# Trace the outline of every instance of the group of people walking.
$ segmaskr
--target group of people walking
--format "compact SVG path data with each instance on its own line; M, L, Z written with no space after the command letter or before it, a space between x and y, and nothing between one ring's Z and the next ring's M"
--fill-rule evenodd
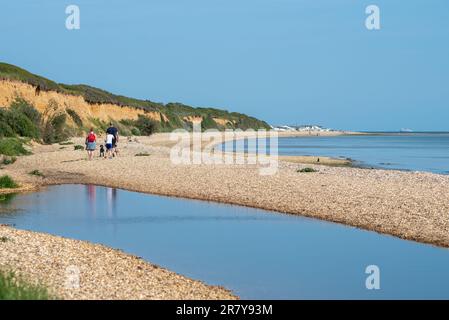
M112 125L112 121L106 131L106 138L105 140L106 152L103 145L100 145L100 157L109 158L115 157L118 154L117 145L119 138L118 129ZM96 151L97 137L94 132L93 128L91 128L86 138L85 142L89 160L93 160L95 149Z

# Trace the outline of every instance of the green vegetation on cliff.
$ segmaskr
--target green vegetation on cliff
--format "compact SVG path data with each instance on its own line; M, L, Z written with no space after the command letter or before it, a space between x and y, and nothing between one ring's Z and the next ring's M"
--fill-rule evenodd
M165 116L168 121L161 120L158 126L156 126L157 131L168 131L177 128L183 128L187 129L191 128L191 123L185 120L186 117L202 117L206 123L203 125L203 129L215 128L220 129L235 129L239 128L244 130L249 128L258 129L264 128L269 130L269 125L265 122L255 118L239 113L212 108L196 108L180 103L171 103L165 104L148 100L141 100L113 94L103 90L86 85L72 85L60 84L40 76L31 73L16 66L4 63L0 63L0 79L24 82L34 86L42 91L54 91L66 94L82 96L88 103L93 104L109 103L121 106L128 106L142 110L159 112ZM215 122L214 118L219 118L225 120L228 124L219 123ZM73 119L73 114L70 114L73 120L81 125L77 119Z
M3 149L14 150L18 150L16 147L24 142L19 137L29 138L49 144L64 141L69 137L75 135L77 130L66 125L67 113L59 108L58 104L52 99L42 115L30 102L18 97L11 103L10 108L0 108L0 154L9 155L16 155L21 153L9 154L4 152Z

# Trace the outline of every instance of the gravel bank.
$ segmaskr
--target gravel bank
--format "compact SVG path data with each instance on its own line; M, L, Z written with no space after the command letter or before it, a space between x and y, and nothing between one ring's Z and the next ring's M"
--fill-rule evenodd
M226 290L220 287L208 286L199 281L195 281L146 262L139 258L105 246L38 233L19 230L5 226L0 226L0 268L7 270L11 269L24 276L27 281L43 284L48 287L53 297L64 299L235 299L236 297Z

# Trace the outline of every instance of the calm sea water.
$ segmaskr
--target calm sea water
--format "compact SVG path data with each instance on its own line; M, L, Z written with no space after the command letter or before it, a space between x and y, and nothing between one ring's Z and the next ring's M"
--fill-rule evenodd
M425 171L445 174L449 174L449 133L387 133L373 135L351 136L321 137L323 136L279 138L279 155L311 155L337 157L354 159L356 165L379 168L419 171Z
M46 232L57 235L104 244L144 258L178 273L213 284L225 286L243 298L258 299L349 299L449 299L449 250L399 239L337 224L243 207L149 195L102 187L77 185L53 186L43 191L30 194L22 194L1 203L0 223L15 224L17 228ZM380 290L367 290L365 286L366 277L365 270L368 265L377 265L380 269ZM5 209L17 209L10 213L4 213Z

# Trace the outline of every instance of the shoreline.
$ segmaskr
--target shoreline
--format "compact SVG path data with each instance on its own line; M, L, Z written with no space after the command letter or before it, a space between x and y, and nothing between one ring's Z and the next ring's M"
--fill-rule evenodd
M293 214L297 214L357 227L420 242L449 247L449 223L444 223L445 236L441 230L436 234L423 234L413 222L392 228L386 225L388 214L385 210L391 207L391 217L399 221L411 215L423 220L430 231L434 229L434 224L440 224L440 219L432 220L426 212L436 215L434 218L444 217L449 222L449 214L438 214L438 212L449 212L449 194L445 191L449 186L449 176L430 173L340 166L335 167L322 164L306 164L319 172L311 174L298 174L297 169L304 168L305 164L279 160L279 172L273 176L259 176L255 165L173 165L169 159L169 146L173 145L166 134L157 134L150 137L139 137L134 140L120 143L121 152L118 158L110 160L96 159L92 162L88 162L83 151L75 151L61 150L59 145L46 146L38 145L33 148L34 155L19 157L16 163L5 167L0 171L10 175L22 185L27 185L31 189L38 186L69 183L82 184L93 184L152 194L227 203ZM46 177L31 177L27 172L38 168ZM315 202L309 205L299 200L305 200L309 195ZM144 151L150 154L146 157L135 157L134 154ZM112 175L103 175L102 172L107 172L109 164L114 171ZM269 185L259 185L263 182L271 183L276 192L270 192ZM251 185L262 194L254 194L247 188ZM240 175L248 177L249 182L241 181ZM326 201L326 194L337 201ZM367 210L372 210L373 217L367 216ZM373 207L376 203L385 206L377 208ZM81 138L74 138L75 145ZM277 198L282 197L273 203L273 196ZM421 205L415 200L423 200ZM221 188L224 182L226 189ZM151 177L143 173L151 173ZM429 199L437 200L432 203ZM9 194L15 190L8 190ZM324 198L317 197L321 194Z
M350 167L354 166L354 160L347 158L341 158L325 156L303 155L278 155L278 159L282 161L301 164L311 164L329 166L345 166ZM278 135L278 138L282 138L307 137L313 138L317 136L325 136L329 137L351 135L365 135L365 133L356 132L350 131L336 131L313 131L309 132L301 131L277 131ZM240 137L237 135L236 137L230 138L223 137L223 141L214 145L213 148L215 149L221 144L231 141L235 141L240 140L245 138L244 135ZM242 153L232 152L233 156L235 156ZM246 155L246 153L242 154Z
M133 138L119 143L120 152L119 157L110 160L96 159L90 162L86 160L85 151L73 151L73 144L62 149L60 145L33 145L33 155L19 157L16 163L4 167L0 173L10 175L28 191L34 191L46 186L62 184L91 184L157 195L199 200L258 208L276 212L305 216L385 234L408 240L449 248L449 176L420 172L406 172L394 170L368 169L346 166L328 166L324 164L287 162L280 157L278 173L272 176L260 176L256 165L174 165L169 158L171 142L166 134L157 134L150 137ZM309 167L319 171L315 173L298 173L298 169ZM45 177L32 176L27 173L37 168ZM73 138L74 144L82 144L82 138ZM11 189L0 193L16 193L20 190ZM134 156L141 152L147 152L148 156Z
M58 299L117 300L136 300L148 299L165 300L196 300L200 299L225 300L234 300L239 298L231 292L220 286L208 285L199 280L194 280L154 264L134 255L99 244L83 241L37 232L18 229L5 225L0 225L0 236L4 239L0 244L0 271L7 271L12 270L18 275L30 283L47 287L52 297ZM67 283L75 276L75 283Z

